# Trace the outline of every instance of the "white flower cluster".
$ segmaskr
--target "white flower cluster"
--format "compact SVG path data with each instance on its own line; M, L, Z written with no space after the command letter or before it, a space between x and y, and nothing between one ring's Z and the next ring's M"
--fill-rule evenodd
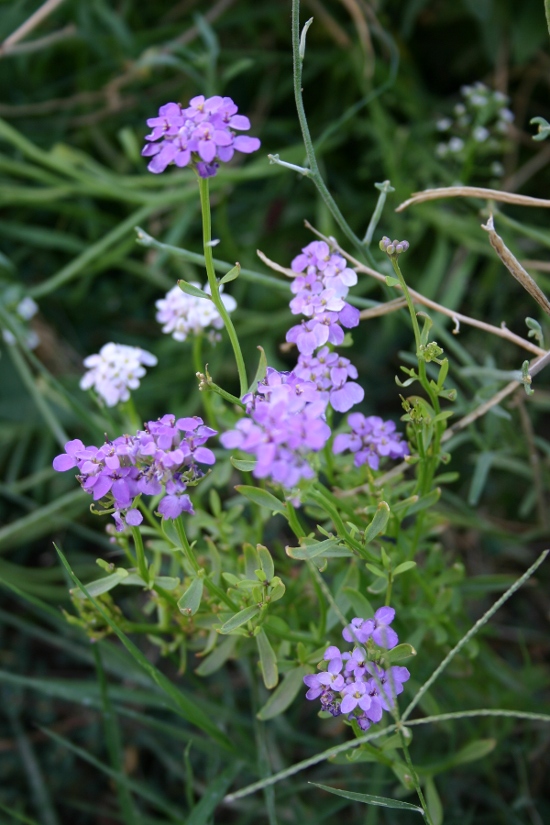
M19 302L15 308L15 320L30 321L38 311L38 306L34 300L30 297L26 296ZM26 345L29 350L33 350L41 343L37 333L33 330L25 327L22 331L22 338L24 338ZM17 340L14 334L9 329L2 329L2 337L5 343L11 346L15 345Z
M139 387L141 378L146 374L144 366L153 366L157 364L157 359L153 354L138 347L118 344L111 342L104 345L99 353L88 356L83 363L90 370L81 378L80 385L81 389L85 390L93 388L96 392L105 402L108 407L112 407L121 402L129 400L130 396L129 390L133 390Z
M207 327L218 329L223 328L223 321L215 306L211 300L193 296L182 291L179 286L175 286L166 294L165 298L156 301L157 312L156 318L159 323L163 324L162 331L171 335L176 341L185 341L189 335L198 335ZM237 306L235 299L228 295L221 294L221 298L227 311L232 312ZM201 288L197 282L190 285ZM208 284L203 290L208 293Z
M491 90L484 83L476 82L475 84L461 87L461 94L464 101L455 105L453 110L454 118L445 117L436 122L438 132L449 133L449 140L438 144L436 150L438 157L460 156L467 143L471 141L478 144L485 144L487 149L493 151L502 151L501 140L508 132L510 125L514 119L514 114L507 106L509 98L501 92ZM496 167L493 163L492 174L498 174Z

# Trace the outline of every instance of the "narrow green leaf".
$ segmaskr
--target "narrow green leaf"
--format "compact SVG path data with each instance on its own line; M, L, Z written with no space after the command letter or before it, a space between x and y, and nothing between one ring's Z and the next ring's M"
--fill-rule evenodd
M376 594L382 593L387 587L387 579L380 577L375 580L367 589L369 593Z
M98 612L115 633L126 649L151 678L171 700L175 709L187 720L207 733L223 747L229 750L234 750L234 746L231 742L217 727L206 713L199 708L196 702L190 699L178 690L167 677L150 662L139 649L120 629L109 614L95 598L89 594L74 573L61 550L54 544L63 565L74 582L92 602Z
M396 278L390 276L386 276L385 279L386 284L390 287L398 286L400 281Z
M479 502L488 478L489 472L495 456L493 452L487 451L479 454L476 463L468 496L468 503L472 506L476 506Z
M267 360L264 349L260 346L256 347L260 352L260 357L258 367L253 381L248 390L249 393L253 393L256 392L257 387L260 382L264 380L267 370Z
M417 652L413 646L407 643L403 643L384 653L384 659L389 663L393 664L399 661L403 661L417 655Z
M260 560L261 567L265 575L265 577L269 582L273 579L274 575L274 564L273 559L269 551L266 547L262 545L258 545L257 550Z
M226 634L230 633L247 622L259 613L259 608L256 604L243 609L230 618L227 622L226 621L218 631L222 634Z
M254 503L264 507L270 510L274 513L286 514L286 508L284 503L267 491L252 486L244 485L237 485L235 488L237 492L244 496Z
M237 459L231 456L230 461L235 468L245 472L249 472L253 471L256 466L257 462L256 460L247 460Z
M101 595L108 592L117 586L123 579L127 578L128 574L127 571L122 570L113 573L100 579L92 581L85 586L90 595L95 596ZM71 593L81 599L85 599L86 597L79 588L73 588Z
M222 667L232 654L236 645L238 640L237 636L229 636L220 643L201 663L195 670L198 675L204 677L213 674Z
M239 276L241 268L239 263L237 262L233 268L225 275L221 279L219 283L222 285L230 282L234 280Z
M387 574L384 570L377 566L370 563L366 563L366 568L374 575L387 581Z
M305 689L303 681L303 677L312 671L308 666L302 665L288 671L284 679L257 714L258 720L265 721L274 718L284 712L292 703L301 688Z
M443 821L443 807L433 778L429 777L425 783L426 803L433 825L442 825Z
M9 807L0 802L0 811L9 814L13 821L23 823L23 825L40 825L37 821L29 818Z
M180 612L186 615L194 615L199 609L202 597L204 583L203 578L198 576L192 580L190 585L178 601L177 605Z
M393 577L397 576L417 566L415 561L406 561L401 563L394 569L392 573Z
M347 596L356 614L356 616L365 619L374 616L374 610L367 598L362 594L353 588L346 587L342 590Z
M322 541L310 538L301 538L299 547L285 547L285 551L289 557L298 560L310 560L317 557L324 558L329 558L350 557L354 554L348 548L341 544L339 539L329 539Z
M383 807L397 809L414 811L424 815L424 811L421 807L395 799L347 791L316 783L309 782L309 784L336 795L350 800Z
M182 279L179 279L177 283L180 289L184 292L192 296L208 300L212 300L210 295L209 295L201 289L193 285Z
M496 739L491 738L487 739L481 739L471 742L459 750L455 755L451 757L450 766L454 767L458 765L478 760L488 755L495 747L497 743Z
M379 535L384 533L390 516L390 510L389 506L385 501L381 501L378 506L376 514L366 529L365 534L365 544L369 543Z
M417 512L431 507L438 502L441 495L441 489L437 488L426 495L421 497L407 509L407 515L411 515Z
M265 632L262 628L256 637L257 644L260 657L260 662L264 683L267 689L272 689L277 686L279 678L276 656Z
M206 825L213 820L211 818L212 814L225 795L241 768L242 764L236 761L231 764L205 788L202 798L185 819L185 825Z

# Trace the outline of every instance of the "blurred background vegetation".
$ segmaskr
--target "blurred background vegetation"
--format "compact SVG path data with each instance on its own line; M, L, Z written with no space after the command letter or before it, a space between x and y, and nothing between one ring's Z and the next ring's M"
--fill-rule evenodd
M222 172L212 182L215 257L257 273L230 284L239 306L234 318L252 375L260 343L276 368L292 367L292 356L278 348L290 324L288 287L256 258L257 248L284 267L312 238L303 219L347 244L310 181L267 161L268 152L302 165L304 152L293 100L289 1L189 0L60 2L32 33L10 45L9 37L38 8L32 0L4 0L0 4L2 94L0 102L0 322L12 330L15 307L26 294L36 299L40 311L28 324L40 341L32 352L2 343L0 366L0 577L5 585L0 615L2 722L0 745L1 803L45 825L115 822L110 778L43 731L43 725L102 760L105 748L92 650L65 622L59 608L68 608L68 586L51 545L60 541L80 577L94 577L94 559L109 552L108 538L71 478L57 477L50 464L67 437L100 440L109 421L78 388L83 358L109 341L142 346L160 358L135 396L141 418L201 413L190 347L161 335L153 304L181 277L204 281L201 265L137 245L136 224L160 240L201 253L201 226L196 182L188 171L149 175L140 154L147 120L166 101L216 94L232 96L262 141L262 151ZM545 325L541 312L496 258L480 225L486 218L483 201L437 201L395 215L394 208L414 191L460 181L461 169L436 151L441 138L435 125L461 102L460 86L478 81L509 96L515 119L498 158L477 154L464 182L548 197L550 147L532 141L534 116L550 117L548 32L540 0L303 0L303 22L312 15L304 69L304 99L322 173L350 226L362 238L379 196L374 184L389 179L393 187L376 236L406 237L412 245L402 264L410 286L447 306L525 336L528 315ZM462 587L473 619L513 575L523 571L548 539L548 499L541 490L550 475L550 391L543 371L533 397L514 396L449 444L460 479L447 488L440 507L447 520L441 548L469 573ZM182 754L191 735L176 728L147 681L102 642L104 668L116 685L110 692L121 715L126 775L150 788L150 821L178 821L175 811L194 802L182 792L182 781L200 791L225 765L203 755L198 737L191 756ZM451 773L440 788L450 823L542 823L550 820L550 803L543 801L550 740L546 731L524 728L521 738L511 723L509 740L484 762ZM538 587L497 616L486 637L502 664L489 686L483 671L441 691L446 708L497 704L532 709L534 700L548 703L548 590ZM454 338L450 320L434 315L436 336L451 359L451 374L459 392L456 414L461 416L498 391L526 356L510 343L466 327ZM394 378L399 364L410 357L411 336L405 311L363 323L350 353L366 391L363 412L398 418L401 412ZM505 206L496 217L497 229L547 293L550 289L546 211ZM278 759L298 759L320 747L312 737L320 723L300 703L277 722ZM279 793L283 822L329 822L346 803L334 797L319 810L319 797L301 780ZM238 390L229 348L216 347L203 353L217 382ZM263 822L262 797L233 810L222 809L219 822ZM250 743L256 735L248 695L226 710ZM354 822L408 822L407 815L347 810ZM393 297L365 278L354 292L368 303ZM190 692L204 689L190 667L183 683ZM502 735L503 723L486 723L484 732ZM221 703L224 675L210 688ZM496 159L503 167L496 182L490 166ZM223 496L228 474L216 482ZM231 678L245 679L237 664ZM525 692L517 696L516 672Z

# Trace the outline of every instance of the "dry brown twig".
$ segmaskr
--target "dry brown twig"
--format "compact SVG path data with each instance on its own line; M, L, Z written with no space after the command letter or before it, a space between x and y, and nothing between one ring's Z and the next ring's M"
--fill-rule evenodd
M452 197L472 197L524 206L550 208L550 200L536 198L498 190L467 186L455 186L430 189L415 193L408 199L400 204L395 211L400 212L412 205L433 200Z
M15 50L15 46L50 15L64 0L46 0L31 16L0 44L0 56Z

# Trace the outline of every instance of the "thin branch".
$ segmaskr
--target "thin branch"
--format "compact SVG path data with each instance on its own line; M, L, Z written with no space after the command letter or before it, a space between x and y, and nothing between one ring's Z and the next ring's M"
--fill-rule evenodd
M28 19L0 44L0 55L9 52L11 47L23 39L58 7L65 0L46 0Z
M297 277L297 273L290 269L281 266L270 259L260 250L256 250L256 253L261 260L271 269L280 273L288 277L293 279Z
M550 316L550 302L546 296L504 243L500 236L495 232L493 216L490 214L486 224L481 227L488 232L491 245L504 265L512 275L541 307Z
M536 496L538 521L542 529L547 528L549 524L544 482L540 458L536 445L534 431L531 419L526 408L525 393L519 393L512 403L519 409L521 422L524 434L533 476L533 484Z
M7 49L3 49L0 45L0 55L12 56L15 55L34 52L47 48L60 41L68 39L78 34L77 28L72 22L63 28L37 39L26 42L15 44Z
M410 198L399 205L395 211L400 212L410 206L415 204L438 199L452 197L474 197L497 201L524 206L550 208L550 200L536 198L498 190L466 186L455 186L430 189L415 193Z

